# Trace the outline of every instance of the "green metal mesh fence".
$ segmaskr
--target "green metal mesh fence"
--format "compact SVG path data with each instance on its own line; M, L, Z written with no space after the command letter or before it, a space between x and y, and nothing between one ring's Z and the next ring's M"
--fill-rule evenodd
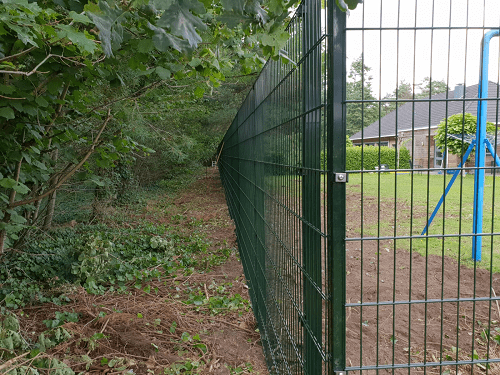
M236 224L238 244L269 369L272 374L500 374L500 224L498 203L500 166L498 133L500 74L498 32L500 5L497 1L478 2L442 0L367 0L347 17L332 1L304 0L287 27L291 37L282 52L291 60L268 61L220 145L219 168L232 218ZM487 70L480 70L488 59L493 62ZM485 52L486 39L491 40L490 52ZM354 146L346 146L346 135L350 136ZM473 130L468 124L469 113L473 118ZM488 128L489 135L483 135L478 129Z

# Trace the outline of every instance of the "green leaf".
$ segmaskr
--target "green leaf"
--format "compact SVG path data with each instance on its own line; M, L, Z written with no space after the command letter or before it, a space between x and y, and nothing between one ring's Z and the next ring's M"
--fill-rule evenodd
M69 17L75 21L86 25L90 23L91 22L89 18L84 14L80 14L73 11L70 11L69 13Z
M5 118L9 120L9 119L13 119L15 118L15 114L12 108L8 107L0 107L0 116Z
M47 170L47 166L43 163L37 160L33 160L33 165L34 165L40 169L43 170Z
M178 324L174 321L173 323L172 321L171 328L170 326L169 330L171 333L175 333L177 325Z
M71 26L67 25L58 25L59 30L56 35L60 38L67 38L83 52L92 53L96 50L97 44L92 40L88 38L85 33L77 31L76 29Z
M196 343L198 344L192 345L195 347L201 349L202 352L205 353L207 352L207 347L206 345L201 343Z
M178 2L169 7L169 11L163 13L162 17L157 21L157 26L170 29L175 36L181 37L189 42L189 47L196 47L202 40L198 34L196 29L203 31L208 27L202 22L200 18L194 15L191 11L201 14L205 13L205 9L202 3L196 0L178 0Z
M29 192L30 190L27 186L21 183L19 183L11 189L13 189L15 191L20 194L25 194Z
M39 106L43 107L47 107L49 104L46 99L42 96L38 96L35 100L35 101Z
M159 10L168 10L172 4L173 5L175 2L175 0L152 0L151 2L154 7Z
M197 87L194 92L195 97L200 98L202 98L205 91L206 90L201 87Z
M0 180L0 186L1 186L7 189L12 189L15 185L16 187L17 182L13 179L9 178L4 178Z
M261 37L261 41L263 45L274 47L277 49L279 49L283 47L290 36L288 32L278 30L278 31L271 34L266 34Z
M154 32L153 38L152 39L155 46L159 51L166 52L171 48L181 52L188 50L189 46L188 42L168 33L163 29L155 26L148 22L148 28Z
M363 0L336 0L336 3L340 10L341 10L344 12L348 11L348 9L352 10L356 9L357 5L363 2L361 1Z
M137 43L138 52L143 53L147 53L151 52L154 48L154 44L153 44L152 40L148 39L142 39Z
M7 95L13 94L16 91L14 86L10 85L8 85L0 84L0 93Z
M15 332L19 331L20 326L19 323L19 322L16 316L12 314L9 314L3 321L2 325L6 330L10 330Z
M53 95L57 95L62 87L64 82L59 78L57 77L48 82L47 86L47 90Z
M171 76L171 72L169 70L162 67L156 67L155 70L157 74L161 79L165 80L169 80Z
M187 64L194 68L201 64L202 62L202 60L198 58L194 58Z
M28 164L31 164L31 157L28 153L24 152L22 152L22 155L24 159L25 159Z
M11 214L10 221L15 224L22 224L26 223L27 220L22 216L17 213L16 211L12 210L7 210L7 212L9 212Z
M117 8L111 8L105 1L99 1L99 12L90 9L86 10L89 16L99 30L99 37L102 43L104 51L107 56L113 56L113 50L118 49L123 41L123 27L122 22L124 22L129 14L128 13Z
M245 5L245 11L253 16L260 22L264 24L269 20L269 17L266 12L261 6L260 1L256 0L247 0L246 4Z
M227 11L234 11L237 13L243 14L244 8L245 0L222 0L222 4L223 8Z

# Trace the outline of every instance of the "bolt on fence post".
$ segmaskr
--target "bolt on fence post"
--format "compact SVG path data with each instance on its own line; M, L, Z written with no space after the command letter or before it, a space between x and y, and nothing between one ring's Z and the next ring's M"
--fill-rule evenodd
M335 176L344 174L346 170L346 123L345 119L346 65L346 14L333 4L328 9L328 26L327 69L328 75L327 90L327 131L328 135L327 146L328 196L327 195L328 229L327 260L329 307L327 312L328 332L328 351L329 355L328 374L345 375L346 355L346 318L345 314L346 292L346 261L345 257L346 219L346 184L342 181L335 181Z

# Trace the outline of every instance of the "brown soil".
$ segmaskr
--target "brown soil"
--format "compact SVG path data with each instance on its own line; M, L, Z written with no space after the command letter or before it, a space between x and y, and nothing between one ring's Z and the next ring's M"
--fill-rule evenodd
M424 304L390 304L383 306L353 307L347 308L347 366L359 366L361 356L363 366L397 364L448 361L455 361L457 357L455 348L459 348L458 360L471 360L475 350L479 358L487 358L488 343L480 334L486 329L493 331L500 326L500 307L494 302L439 302ZM489 297L496 291L500 291L500 274L491 274L486 270L468 268L447 257L431 255L425 257L415 252L410 253L391 241L366 240L346 243L347 266L347 303L389 301L398 301ZM349 210L347 220L350 238L359 237L360 205L360 194L351 192L348 197ZM464 365L456 367L426 368L426 374L440 374L448 370L450 374L483 374L486 367ZM377 222L378 206L377 201L364 200L363 222L368 226ZM489 358L500 358L500 348L495 341L489 340ZM381 215L393 215L394 203L381 203ZM393 371L386 370L376 373L408 374L408 368ZM492 364L488 374L500 374L500 365ZM410 373L424 373L424 368L414 367ZM362 375L375 374L375 371L363 371ZM402 203L398 202L398 210L404 208Z
M225 263L208 270L196 272L189 276L178 274L150 283L151 294L131 286L129 294L110 293L100 296L90 295L81 289L69 296L72 302L64 306L49 304L25 308L17 314L21 319L21 330L23 334L35 337L47 329L42 320L53 319L56 311L74 312L81 315L77 323L66 323L63 327L72 334L72 338L50 350L47 354L63 360L77 372L97 374L112 374L125 373L131 369L136 374L164 373L165 369L172 365L198 362L199 366L194 372L201 374L230 374L230 368L245 367L257 374L268 374L256 327L256 322L251 309L224 312L213 315L207 308L183 304L178 296L195 287L201 287L207 298L215 294L209 285L224 285L231 296L239 294L245 299L249 299L241 263L235 251ZM206 175L175 198L166 198L161 202L150 202L142 218L170 225L180 233L188 234L195 230L212 243L209 253L225 248L237 248L233 223L230 219L218 174L215 169L209 169ZM104 359L118 359L119 363L112 368L100 361ZM102 333L105 337L93 342L91 336ZM182 341L182 335L186 331L191 337L191 341ZM197 343L204 344L206 348L196 347ZM174 321L177 325L174 332L171 325ZM127 366L122 372L119 365ZM193 221L198 221L198 225L192 225ZM92 361L84 360L86 355ZM135 224L133 219L128 225ZM199 340L193 337L199 334Z

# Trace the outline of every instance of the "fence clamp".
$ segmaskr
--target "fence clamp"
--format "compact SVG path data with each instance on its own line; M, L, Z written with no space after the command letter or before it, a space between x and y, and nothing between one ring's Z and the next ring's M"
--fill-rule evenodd
M334 371L334 374L337 375L347 375L347 372L345 371Z
M340 183L347 183L348 181L348 173L335 173L335 182Z

